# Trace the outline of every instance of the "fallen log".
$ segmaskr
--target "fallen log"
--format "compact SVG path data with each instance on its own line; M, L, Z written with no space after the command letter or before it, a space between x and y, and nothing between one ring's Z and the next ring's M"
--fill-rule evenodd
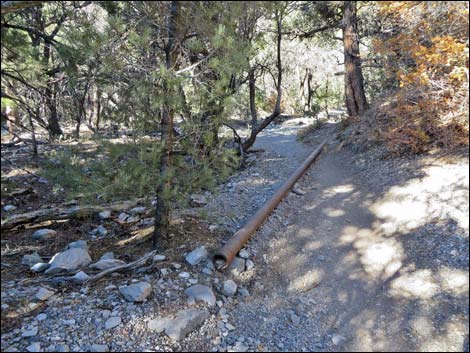
M145 200L143 198L131 201L126 201L112 204L108 206L77 206L66 208L56 207L48 209L42 209L27 213L14 215L6 219L1 221L1 230L8 230L20 225L36 222L38 223L47 221L58 220L63 220L77 218L83 218L96 215L104 210L121 211L136 206L139 202Z

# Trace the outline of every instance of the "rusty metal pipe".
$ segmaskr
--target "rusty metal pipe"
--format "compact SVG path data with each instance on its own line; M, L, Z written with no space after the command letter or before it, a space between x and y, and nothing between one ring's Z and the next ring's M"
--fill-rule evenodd
M245 226L236 232L224 246L215 253L214 258L215 267L219 270L224 270L229 266L239 251L266 219L269 215L278 205L297 181L307 170L316 159L328 140L324 140L308 157L297 169L283 184L276 192L269 201L265 203L245 225Z

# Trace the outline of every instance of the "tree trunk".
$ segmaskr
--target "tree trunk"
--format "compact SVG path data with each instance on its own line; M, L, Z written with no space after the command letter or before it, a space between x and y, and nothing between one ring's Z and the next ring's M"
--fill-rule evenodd
M255 75L255 68L251 68L251 69L249 73L249 97L250 103L251 125L251 129L252 133L256 130L257 124L257 115L255 99L256 78Z
M58 122L58 116L57 112L56 99L53 90L54 83L52 83L53 79L54 78L50 78L47 83L45 90L45 95L46 105L49 111L48 118L48 131L51 138L53 139L58 136L63 134L63 133ZM48 66L50 60L51 52L51 48L49 43L44 43L44 48L43 53L44 61Z
M96 131L100 131L99 130L101 107L101 90L99 86L97 85L96 87L94 100L93 105L94 114L96 117L96 123L95 128L96 126Z
M282 72L281 51L282 29L282 16L277 10L276 15L277 37L277 62L276 64L278 73L277 78L276 86L277 90L277 97L275 107L273 113L264 119L262 123L260 124L254 129L253 128L249 137L242 145L242 149L245 154L248 150L248 149L252 147L255 142L257 135L273 121L277 117L280 115L281 111L280 107L282 94L281 84L282 82ZM251 91L250 93L250 110L251 108ZM253 107L254 105L254 98L253 100Z
M357 29L357 16L356 1L345 1L343 11L343 32L344 54L345 76L345 98L348 114L351 116L359 116L366 110L368 106L364 90L364 81L361 66L361 61L359 49L359 39Z
M156 249L158 240L168 236L170 215L170 201L169 197L172 187L170 174L170 170L172 165L173 149L173 123L174 113L170 103L171 99L167 99L162 110L161 130L162 129L161 141L163 145L163 150L160 159L160 165L159 169L161 181L157 187L157 199L155 219L155 225L153 237L153 245ZM168 21L168 27L167 31L168 37L168 41L165 50L165 62L167 70L172 70L175 63L174 43L176 28L176 22L178 14L178 1L172 1L170 7L170 15ZM170 98L173 88L167 84L169 82L164 82L163 86L168 98Z

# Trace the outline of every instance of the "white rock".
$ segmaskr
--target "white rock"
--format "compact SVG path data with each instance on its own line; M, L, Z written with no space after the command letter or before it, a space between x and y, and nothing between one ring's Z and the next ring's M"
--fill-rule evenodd
M247 261L246 259L246 267L247 271L251 271L254 267L255 266L253 261L248 259Z
M57 232L55 230L49 229L41 229L36 231L35 231L32 236L34 240L45 240L49 239L54 238L57 236Z
M75 270L81 266L86 266L91 263L91 258L86 249L80 248L73 248L57 254L49 261L50 266L45 273L55 273L63 271L71 271Z
M240 255L238 256L245 259L249 258L249 254L247 250L245 249L241 249L238 255Z
M334 345L338 345L342 343L342 342L347 339L343 336L339 335L334 335L332 338L332 342Z
M111 216L111 211L107 210L100 212L99 215L100 219L104 219L102 220L109 219Z
M208 252L204 246L200 246L188 254L187 254L185 258L188 263L194 266L198 264L208 256Z
M178 276L182 278L189 278L190 276L191 275L187 272L181 272Z
M44 271L50 267L49 263L45 263L39 262L41 263L37 263L29 269L34 272L39 273Z
M153 259L154 262L164 261L166 258L166 256L164 255L158 255L158 254L154 256Z

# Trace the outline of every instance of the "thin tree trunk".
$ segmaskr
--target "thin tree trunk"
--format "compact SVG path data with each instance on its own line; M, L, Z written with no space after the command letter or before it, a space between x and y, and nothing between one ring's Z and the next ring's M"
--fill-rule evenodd
M276 118L280 115L281 111L280 107L282 94L281 84L282 82L282 69L281 52L282 30L282 17L280 13L276 11L277 38L277 64L276 62L277 69L277 80L276 84L277 92L277 97L275 107L273 113L267 117L254 129L253 128L249 137L242 145L242 149L245 154L248 150L248 149L252 147L255 142L257 135L265 128Z
M359 47L359 39L357 29L357 16L356 1L345 1L343 11L343 32L344 54L345 76L345 98L348 114L351 116L359 116L366 110L368 106L364 90L364 81L361 67Z
M160 239L168 236L170 215L170 201L169 196L172 186L169 173L172 165L173 145L173 124L174 112L168 100L162 110L161 130L162 129L161 141L163 145L163 150L160 159L160 165L159 170L162 180L157 187L157 199L155 221L155 225L153 237L153 247L157 248L157 243ZM175 63L175 56L173 50L176 28L176 21L178 14L178 1L172 1L170 7L170 14L168 22L168 41L165 50L165 63L168 70L172 69ZM170 97L172 88L165 81L164 86L164 91Z
M56 101L53 91L53 87L52 78L50 78L45 89L45 93L46 105L48 108L49 112L47 120L48 120L48 131L51 138L53 139L58 136L63 134L63 133L58 122L58 116L57 112ZM49 43L44 43L44 48L43 53L45 64L49 65L50 58L51 54L51 48Z
M255 92L256 86L255 68L251 68L251 69L249 73L249 97L250 103L251 125L251 129L252 133L253 133L257 126L257 119L258 121L257 115L255 98L256 90Z
M28 114L28 119L30 126L32 138L33 156L36 157L38 157L37 143L36 141L35 130L32 117L31 118L31 114Z
M99 131L99 127L101 114L101 90L99 86L97 85L95 93L94 106L93 108L95 112L96 120L96 131Z

